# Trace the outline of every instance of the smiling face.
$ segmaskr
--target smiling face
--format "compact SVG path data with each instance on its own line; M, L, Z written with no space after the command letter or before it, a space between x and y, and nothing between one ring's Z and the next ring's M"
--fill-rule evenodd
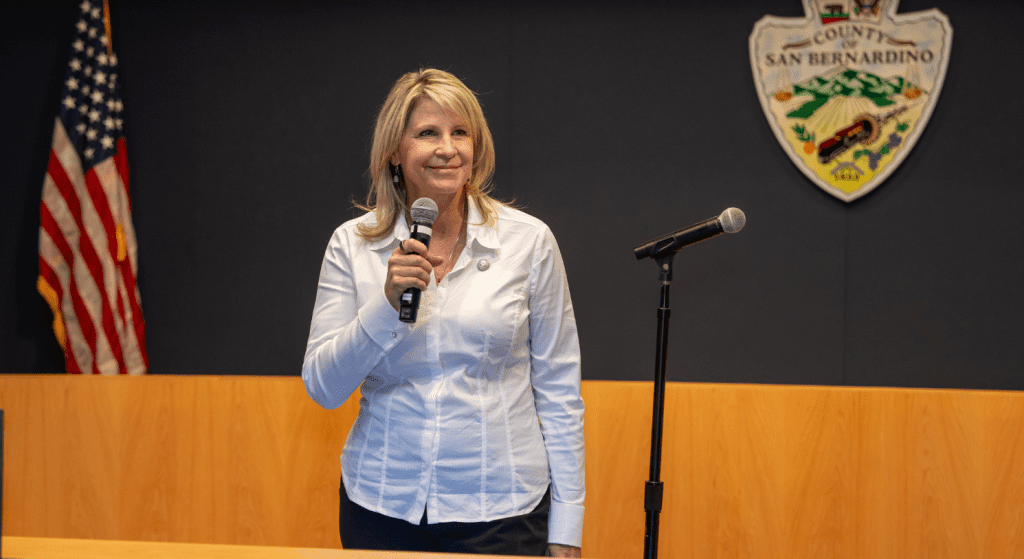
M401 166L410 202L424 196L432 198L452 196L460 193L471 177L473 164L473 143L470 127L454 114L445 110L437 102L423 97L416 104L411 112L397 151L391 158L391 164Z

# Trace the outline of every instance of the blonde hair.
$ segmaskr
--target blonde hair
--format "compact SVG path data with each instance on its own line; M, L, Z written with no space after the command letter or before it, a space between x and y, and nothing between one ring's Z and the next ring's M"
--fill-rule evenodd
M376 220L358 225L359 236L377 241L391 232L400 213L408 211L403 177L397 188L393 182L394 168L389 160L398 150L410 116L418 101L425 98L433 101L466 123L473 141L473 159L471 176L465 187L466 195L476 201L484 217L484 225L493 224L500 202L487 194L491 190L495 163L493 140L476 95L455 76L445 71L434 69L422 69L403 75L397 80L384 102L377 117L372 143L369 168L370 186L365 205L357 204L360 209L374 212Z

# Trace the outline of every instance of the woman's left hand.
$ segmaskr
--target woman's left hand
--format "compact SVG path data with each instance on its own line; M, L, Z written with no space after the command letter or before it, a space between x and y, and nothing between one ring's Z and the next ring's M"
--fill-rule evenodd
M552 557L571 558L581 558L581 549L582 548L558 544L548 544L548 555Z

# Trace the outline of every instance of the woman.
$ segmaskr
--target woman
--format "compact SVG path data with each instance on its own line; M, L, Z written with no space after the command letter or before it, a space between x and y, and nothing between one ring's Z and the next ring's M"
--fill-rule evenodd
M540 221L487 196L494 167L493 141L475 95L455 75L428 68L399 78L378 114L371 153L371 190L364 215L340 226L332 237L324 257L302 376L309 396L327 409L341 405L357 387L361 389L360 412L343 449L339 522L343 547L356 548L580 557L584 493L583 404L580 392L580 360L576 326L560 253L549 229ZM425 196L439 207L428 246L410 237L409 206ZM401 323L398 312L401 293L416 287L422 294L416 323Z

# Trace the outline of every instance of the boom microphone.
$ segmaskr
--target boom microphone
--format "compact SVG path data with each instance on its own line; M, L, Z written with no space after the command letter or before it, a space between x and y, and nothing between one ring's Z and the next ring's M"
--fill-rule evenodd
M679 251L685 247L716 236L722 233L736 233L742 229L746 221L744 213L737 208L728 208L720 216L712 218L650 241L634 248L634 252L638 260L647 257L657 259Z
M438 208L436 203L429 198L424 197L416 200L413 204L410 211L412 221L410 238L418 240L428 247L432 233L432 226L438 215ZM421 293L419 288L408 288L403 293L400 299L399 319L403 322L412 323L416 322Z

